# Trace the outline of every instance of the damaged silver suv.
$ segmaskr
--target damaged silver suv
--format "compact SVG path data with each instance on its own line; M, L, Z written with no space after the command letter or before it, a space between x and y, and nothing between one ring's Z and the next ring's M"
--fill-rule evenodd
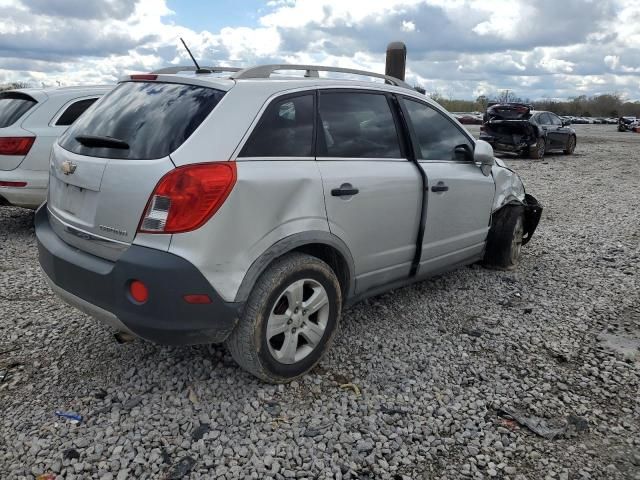
M36 224L40 263L54 291L66 301L111 326L154 342L172 344L225 343L235 360L245 369L268 382L287 382L305 373L319 361L337 331L342 309L358 300L475 262L512 269L538 224L542 208L525 190L519 177L494 156L490 145L473 139L445 110L398 79L367 72L313 66L267 65L238 71L219 69L207 73L165 72L129 76L63 135L52 152L48 202L37 211ZM385 83L319 77L319 70L382 78ZM275 75L282 70L306 72L304 77Z

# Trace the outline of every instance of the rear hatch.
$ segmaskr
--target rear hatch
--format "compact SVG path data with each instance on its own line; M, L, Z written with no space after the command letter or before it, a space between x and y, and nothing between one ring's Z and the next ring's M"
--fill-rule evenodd
M497 143L516 146L527 143L535 136L535 130L529 120L531 117L531 109L528 105L517 103L494 104L488 108L484 117L483 131L485 135L490 136Z
M169 155L186 141L219 102L225 92L217 89L180 83L170 83L151 81L128 81L122 83L79 119L60 139L53 149L50 176L48 207L53 228L64 241L78 248L98 256L115 261L134 240L139 222L150 196L159 180L175 167Z
M32 133L21 128L18 121L25 116L27 112L36 106L38 102L33 96L22 92L14 91L0 93L0 170L13 170L18 167L25 157L33 144L35 137Z

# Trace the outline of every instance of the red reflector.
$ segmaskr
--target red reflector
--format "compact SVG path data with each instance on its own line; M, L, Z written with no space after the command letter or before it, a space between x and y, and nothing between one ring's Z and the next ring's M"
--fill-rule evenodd
M22 156L27 155L35 140L35 137L7 137L1 138L0 136L0 155L9 155Z
M183 299L184 297L185 302L192 304L208 304L212 303L212 302L209 296L205 294L191 294L189 295L184 295Z
M134 75L130 75L130 79L133 80L149 81L153 81L157 79L158 75L152 74L132 74Z
M148 290L145 284L138 280L133 280L129 286L129 291L131 296L136 302L143 303L147 301L149 296Z
M0 187L23 187L27 186L27 182L18 182L4 181L0 181Z
M138 231L146 233L179 233L195 230L204 224L208 219L212 217L225 201L236 182L236 162L227 162L195 164L177 168L165 175L157 184L148 202L139 226Z

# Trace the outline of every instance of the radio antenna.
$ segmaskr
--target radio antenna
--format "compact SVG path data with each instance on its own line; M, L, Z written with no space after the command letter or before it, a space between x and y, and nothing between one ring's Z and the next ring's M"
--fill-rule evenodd
M193 55L183 38L179 38L187 51L193 62L196 68L196 74L203 73L211 73L211 71L206 69L202 69Z

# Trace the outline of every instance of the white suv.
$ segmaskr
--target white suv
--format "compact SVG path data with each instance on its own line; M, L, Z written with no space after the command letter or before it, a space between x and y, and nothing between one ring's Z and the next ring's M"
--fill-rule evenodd
M113 87L101 86L83 87L33 88L0 92L0 205L11 205L36 209L45 199L48 183L49 159L52 145L67 128L99 98Z
M159 343L185 344L225 342L238 364L266 381L283 382L304 374L321 358L337 329L343 307L363 298L477 261L508 268L514 267L538 223L542 207L525 190L518 176L495 157L488 143L476 140L445 110L398 79L372 73L315 66L272 65L250 68L225 77L212 73L131 75L62 136L53 149L48 202L35 214L40 263L55 292L71 304L116 328ZM387 83L319 78L321 69L383 78ZM305 77L276 77L276 70L305 70Z

